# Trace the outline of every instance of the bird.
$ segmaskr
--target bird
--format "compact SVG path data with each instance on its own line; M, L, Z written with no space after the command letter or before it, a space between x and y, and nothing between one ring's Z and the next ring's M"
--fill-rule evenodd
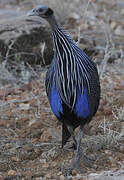
M53 45L54 55L52 61L48 70L46 74L45 87L46 85L46 93L48 97L49 103L52 111L57 118L62 124L62 149L68 141L71 136L74 143L75 150L75 154L74 159L69 172L71 174L72 171L79 163L81 156L85 161L86 155L82 152L81 145L81 141L83 137L83 133L84 125L90 122L95 114L97 112L100 100L100 82L96 64L92 61L84 51L78 47L77 43L73 40L70 34L58 23L53 10L49 7L45 5L39 5L28 12L28 16L38 16L46 20L49 24L52 30ZM77 138L75 137L74 130L79 126L79 130Z

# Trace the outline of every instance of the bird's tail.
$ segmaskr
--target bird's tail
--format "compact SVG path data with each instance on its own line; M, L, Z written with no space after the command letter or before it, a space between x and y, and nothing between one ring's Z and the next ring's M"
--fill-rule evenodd
M62 128L62 149L63 147L71 136L70 132L69 132L65 123L63 123Z

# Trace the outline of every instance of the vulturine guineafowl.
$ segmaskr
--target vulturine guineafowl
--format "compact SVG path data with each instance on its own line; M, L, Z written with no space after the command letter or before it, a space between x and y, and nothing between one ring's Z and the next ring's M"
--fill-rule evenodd
M96 66L94 62L90 60L90 58L78 47L76 43L71 37L57 22L52 9L46 6L38 6L32 10L27 14L30 16L38 16L47 20L52 28L53 43L54 49L54 56L52 62L46 75L46 90L50 105L53 112L58 119L58 120L62 122L62 148L72 135L76 149L75 157L70 171L79 163L80 157L83 157L85 160L85 156L81 149L81 141L83 134L83 128L85 124L90 122L92 118L96 113L99 105L100 95L100 85L99 78ZM75 137L74 131L79 125L80 127L77 140Z

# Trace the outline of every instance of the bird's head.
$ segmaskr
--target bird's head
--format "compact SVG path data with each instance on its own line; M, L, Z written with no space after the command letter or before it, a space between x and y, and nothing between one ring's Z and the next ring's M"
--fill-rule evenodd
M48 18L53 15L54 11L53 13L53 10L45 5L41 5L43 6L38 6L35 8L31 10L26 14L29 16L38 16L42 18Z

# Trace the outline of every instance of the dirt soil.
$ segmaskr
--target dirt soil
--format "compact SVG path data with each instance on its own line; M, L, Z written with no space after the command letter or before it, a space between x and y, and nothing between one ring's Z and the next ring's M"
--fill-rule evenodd
M72 175L73 176L65 177L66 168L72 162L74 155L74 150L67 150L67 148L61 149L61 125L51 111L45 91L45 75L48 67L41 68L41 72L32 70L32 73L38 73L38 78L26 83L12 82L8 83L0 82L0 147L0 180L21 179L34 179L38 180L43 179L58 179L62 180L66 179L83 180L109 180L113 179L117 180L124 179L124 53L123 49L124 37L123 19L124 13L123 8L124 4L123 1L114 2L112 0L108 2L92 0L87 11L87 21L85 24L81 20L78 23L75 15L69 14L71 18L67 18L66 27L71 33L75 40L80 39L80 47L84 48L84 44L86 45L86 49L85 49L97 64L99 71L102 91L99 109L96 115L88 126L84 127L85 134L82 140L82 146L87 156L92 159L91 161L93 168L88 167L84 162L81 162L80 166L82 173L77 169L73 170ZM28 6L27 0L20 4L20 1L11 1L9 5L4 3L0 7L5 8L19 7L23 9L27 2L26 9ZM96 31L98 22L103 22L104 28ZM76 27L81 26L80 33L80 37ZM85 43L88 37L88 45ZM91 8L96 7L96 11ZM78 127L75 132L78 133ZM101 15L97 13L101 11ZM116 12L120 12L119 16ZM84 2L86 6L88 4Z

